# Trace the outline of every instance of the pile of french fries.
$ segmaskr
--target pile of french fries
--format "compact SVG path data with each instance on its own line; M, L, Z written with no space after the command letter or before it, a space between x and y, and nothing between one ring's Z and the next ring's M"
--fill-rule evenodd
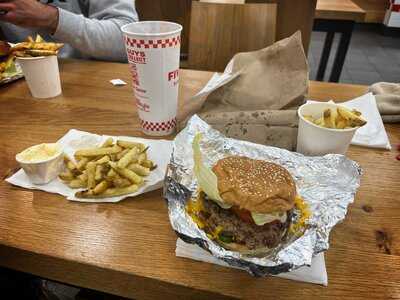
M340 106L337 106L337 108L329 108L324 110L323 116L317 119L312 116L308 115L302 116L309 121L319 126L327 128L340 129L345 129L349 128L360 127L366 124L368 122L361 116L361 112L354 109L350 110Z
M65 45L61 43L46 42L39 34L34 40L30 35L26 41L17 44L11 48L11 52L13 56L18 57L29 57L46 56L57 55L59 49Z
M145 179L156 166L147 156L147 149L144 144L118 140L114 145L113 138L108 138L100 147L84 149L76 151L74 155L76 162L65 156L65 160L66 170L58 177L73 189L87 189L85 190L76 192L75 196L79 198L103 198L124 195L136 192L145 182Z

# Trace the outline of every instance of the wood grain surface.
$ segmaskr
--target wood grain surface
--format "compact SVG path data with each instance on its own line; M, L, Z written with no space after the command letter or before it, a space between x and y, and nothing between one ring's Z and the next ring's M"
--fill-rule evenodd
M193 69L200 70L223 71L228 63L234 55L240 52L246 52L258 50L267 47L275 42L277 8L276 4L242 4L220 3L210 3L207 1L194 1L192 5L191 22L189 42L189 52L188 67Z
M331 233L330 248L326 255L329 286L325 287L277 278L254 278L242 271L175 257L176 236L169 224L166 206L160 190L149 193L114 204L86 204L70 202L61 196L13 187L4 181L0 182L0 265L35 274L51 279L136 299L223 299L227 298L270 299L400 299L400 216L400 162L395 159L397 151L376 150L351 146L348 155L360 163L364 170L361 186L344 222L335 227ZM128 66L123 64L69 60L61 63L63 95L51 100L32 100L24 80L0 88L0 173L3 177L16 167L14 155L32 144L55 141L70 129L75 128L100 134L141 136L130 84L123 87L114 87L107 81L118 77L130 83ZM367 87L327 83L311 83L309 97L318 100L347 100L365 93ZM212 74L207 72L183 70L181 74L180 105L203 86ZM386 125L392 146L400 144L400 125Z
M295 1L291 0L246 0L245 3L274 3L278 4L276 40L280 40L290 36L298 30L300 30L302 34L303 47L304 47L306 53L308 52L316 7L316 0L300 0Z
M388 9L390 5L390 1L382 0L352 0L352 1L365 11L365 17L363 21L366 23L383 23L384 17L387 9Z
M135 3L136 9L138 13L140 21L146 21L150 20L165 21L175 22L181 24L183 28L181 35L181 54L187 55L188 51L189 31L190 26L190 22L191 4L192 0L167 0L169 1L161 0L136 0Z
M364 20L365 15L365 11L356 4L351 0L318 0L316 9L315 18L324 19L349 20L360 22Z

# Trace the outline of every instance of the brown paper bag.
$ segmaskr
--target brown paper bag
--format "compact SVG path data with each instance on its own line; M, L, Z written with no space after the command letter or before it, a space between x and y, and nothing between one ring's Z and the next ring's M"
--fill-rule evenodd
M301 40L301 35L299 31L290 37L282 40L268 47L258 51L236 54L224 73L239 74L236 78L213 91L206 97L189 102L189 107L184 108L186 112L190 112L189 116L185 116L180 120L185 120L194 113L198 113L201 118L229 136L269 145L282 147L292 150L296 147L297 129L297 120L296 111L284 112L279 110L295 109L304 102L308 89L308 66Z

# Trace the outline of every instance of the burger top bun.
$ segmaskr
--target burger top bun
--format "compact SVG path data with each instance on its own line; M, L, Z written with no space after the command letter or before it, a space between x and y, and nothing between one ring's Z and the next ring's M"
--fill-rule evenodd
M289 172L281 166L274 163L249 158L240 156L231 156L219 160L213 169L218 179L218 189L221 196L225 203L236 206L251 212L267 214L277 212L284 212L293 208L296 194L296 187L293 179Z
M7 42L1 41L0 42L0 57L3 56L4 56L8 55L11 47L10 46Z

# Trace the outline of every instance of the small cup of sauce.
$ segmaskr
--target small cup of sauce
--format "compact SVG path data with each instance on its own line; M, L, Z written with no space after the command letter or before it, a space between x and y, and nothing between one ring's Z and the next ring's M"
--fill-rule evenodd
M20 165L23 169L29 178L32 183L40 185L48 183L57 177L62 170L63 166L63 152L59 144L55 143L50 143L48 144L45 143L37 145L28 148L16 155L16 160Z

